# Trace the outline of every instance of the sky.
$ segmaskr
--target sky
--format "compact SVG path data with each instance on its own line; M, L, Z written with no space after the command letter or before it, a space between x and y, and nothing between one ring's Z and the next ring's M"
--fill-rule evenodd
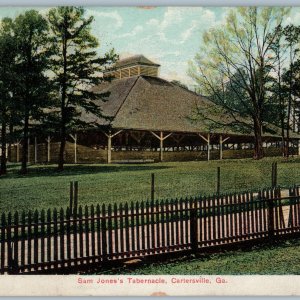
M93 15L95 19L92 25L92 32L98 39L100 43L99 52L103 54L113 47L122 59L135 54L142 54L151 60L161 65L160 70L160 76L168 80L178 80L190 86L193 86L193 81L187 74L188 66L188 62L192 60L200 49L202 36L205 31L212 27L220 25L225 19L228 12L228 8L216 7L97 7L91 6L85 8L87 16ZM28 8L22 7L0 7L0 18L5 17L15 17ZM300 7L294 7L291 12L285 23L289 23L300 24ZM33 7L43 14L47 14L48 8L44 7L41 8Z

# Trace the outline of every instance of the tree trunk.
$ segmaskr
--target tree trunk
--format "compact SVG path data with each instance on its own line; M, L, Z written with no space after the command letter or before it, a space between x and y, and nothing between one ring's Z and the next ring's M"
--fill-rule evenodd
M64 155L66 140L66 134L65 125L62 125L61 129L60 144L59 158L58 167L58 171L63 171L64 167Z
M6 130L6 123L5 118L2 122L1 137L1 151L2 149L1 158L1 162L0 175L3 175L7 173L6 164Z
M7 160L10 161L12 160L12 143L13 139L12 141L13 133L13 125L12 120L10 120L9 125L9 133L8 148L8 155Z
M66 39L67 33L67 24L65 24L64 32L63 47L63 52L62 50L63 58L63 79L61 89L61 126L60 131L61 135L60 140L60 150L59 154L58 171L63 171L64 167L64 153L66 141L66 111L67 81L66 76L67 78L67 37Z
M262 133L261 123L259 119L255 117L254 122L254 139L255 137L254 146L254 159L256 159L258 160L263 158L264 156L263 150Z
M28 108L26 108L23 133L22 152L21 170L20 171L21 174L27 174L28 170L27 171L27 166L28 146L28 133L29 119L29 115L27 109Z

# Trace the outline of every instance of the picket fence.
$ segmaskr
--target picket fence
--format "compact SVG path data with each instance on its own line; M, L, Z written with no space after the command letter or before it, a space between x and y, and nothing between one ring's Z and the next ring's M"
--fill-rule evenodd
M292 187L288 191L279 188L267 189L257 192L250 192L183 199L142 202L85 207L77 206L66 209L28 212L2 214L0 230L0 274L41 273L73 273L83 268L102 267L114 262L184 251L198 252L212 247L265 239L272 240L293 233L300 232L300 204L299 187Z

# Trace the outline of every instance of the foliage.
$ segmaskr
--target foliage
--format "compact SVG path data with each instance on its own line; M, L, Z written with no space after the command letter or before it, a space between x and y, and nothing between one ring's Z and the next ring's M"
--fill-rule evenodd
M190 74L200 87L201 93L209 96L213 99L218 99L218 104L222 106L227 114L229 114L232 122L226 122L221 126L226 127L241 125L244 128L250 128L254 135L255 149L255 158L259 159L263 157L262 144L262 138L263 130L267 128L266 123L269 119L265 116L269 106L267 94L268 83L274 62L274 58L271 54L271 49L273 44L278 37L280 33L276 28L279 28L284 18L288 13L290 9L280 8L273 8L241 7L230 11L225 23L206 32L203 37L203 45L190 67ZM203 113L204 116L209 114Z
M2 20L0 31L0 62L1 60L0 68L0 113L1 135L1 147L2 153L6 153L6 143L8 142L7 133L7 129L10 123L14 118L14 103L12 100L12 96L11 92L14 84L15 74L13 69L14 61L16 53L16 47L13 35L12 28L12 21L9 17ZM5 155L1 155L1 160L0 175L6 173L6 159Z
M49 57L50 53L48 49L48 25L46 19L33 9L18 16L13 23L14 38L17 48L15 63L15 70L16 74L13 91L15 101L17 101L20 115L22 120L23 134L22 133L23 143L22 163L21 172L27 174L27 142L29 135L29 121L33 123L40 120L43 115L43 109L49 105L48 98L48 94L50 90L49 78L47 77L46 72L49 66Z
M96 125L80 117L82 113L92 113L97 116L101 116L101 111L99 106L94 101L105 98L107 95L96 93L92 88L105 79L100 75L106 67L117 59L117 56L113 50L101 57L97 53L96 49L99 45L97 40L91 33L91 24L93 21L93 17L86 18L84 8L68 6L70 7L59 7L50 10L48 16L51 33L51 43L53 54L51 62L53 75L53 81L55 85L59 99L58 114L59 123L57 124L60 132L60 137L61 145L60 150L59 169L62 170L64 162L64 150L67 135L76 130Z

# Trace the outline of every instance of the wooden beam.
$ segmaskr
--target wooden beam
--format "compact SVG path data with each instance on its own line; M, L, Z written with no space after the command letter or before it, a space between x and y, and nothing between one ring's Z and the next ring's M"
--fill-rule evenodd
M206 140L207 146L207 158L208 162L210 159L210 139L211 141L210 137L210 134L207 135L207 138L206 138L202 135L199 133L197 133L199 137L203 139L205 142Z
M113 138L114 137L123 131L124 130L120 130L113 134L112 135L110 130L108 134L104 131L101 130L101 131L106 137L111 136Z
M177 143L178 146L180 142L184 139L184 135L183 135L178 138L176 136L172 135L173 140Z
M152 131L149 132L156 137L156 138L160 140L160 136L159 136Z
M130 132L131 137L132 137L139 145L141 141L145 135L145 132L137 132L137 136L134 132Z
M171 133L170 132L167 136L163 137L163 140L167 139L169 137L173 134Z
M154 135L158 140L159 138L160 144L160 160L162 163L163 159L163 141L172 135L172 133L170 133L164 137L163 134L163 133L164 132L160 131L160 135L159 136L152 131L149 132Z
M209 138L205 138L204 136L199 133L196 134L201 138L207 143L208 143ZM209 137L209 134L208 135Z

